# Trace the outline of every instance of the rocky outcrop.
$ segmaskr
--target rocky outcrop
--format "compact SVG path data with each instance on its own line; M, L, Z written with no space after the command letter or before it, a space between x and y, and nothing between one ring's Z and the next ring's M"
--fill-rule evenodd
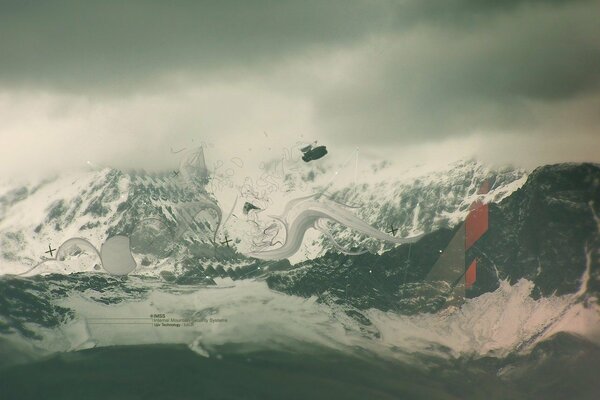
M475 284L465 293L470 298L497 289L500 280L508 279L512 283L524 278L535 283L534 297L578 292L585 282L589 294L598 294L600 280L598 219L594 216L600 214L600 166L592 164L560 164L541 167L535 170L521 188L498 204L489 204L489 229L477 243L466 254L467 265L473 258L478 260L477 278ZM425 236L416 244L399 246L380 255L366 254L359 256L349 256L333 253L303 263L291 271L272 274L267 281L272 289L303 296L318 295L326 301L338 301L362 309L372 308L391 309L406 313L433 311L456 299L446 283L426 283L422 282L459 227L451 229L440 229Z

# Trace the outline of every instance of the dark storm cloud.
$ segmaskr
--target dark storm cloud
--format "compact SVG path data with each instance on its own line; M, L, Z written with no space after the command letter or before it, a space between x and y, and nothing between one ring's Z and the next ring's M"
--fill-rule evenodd
M424 24L404 34L392 34L385 40L366 46L356 75L363 79L329 88L320 98L316 108L324 122L322 129L345 139L365 137L372 143L377 140L384 142L438 139L449 135L473 132L533 130L541 119L552 119L566 103L588 97L594 101L594 96L600 93L600 7L598 2L577 2L573 4L515 4L487 13L483 19L480 11L474 12L478 17L466 26L442 13L432 17L444 16L446 24ZM597 113L584 115L576 113L585 120L575 121L573 125L588 131L599 122ZM546 108L548 115L534 115L538 108Z
M301 100L310 105L316 133L349 143L389 143L432 140L446 136L474 132L526 131L540 129L540 121L552 121L555 115L578 115L578 127L588 131L598 122L592 111L600 95L600 2L595 0L568 1L552 0L453 0L359 1L355 0L269 1L65 1L45 2L0 0L0 92L23 88L118 98L124 94L155 90L163 78L182 77L183 86L225 83L244 89L240 82L251 82L257 93L268 93ZM342 54L344 62L338 65L332 55ZM582 111L572 112L574 101ZM344 79L327 79L331 74Z
M108 1L15 2L11 5L2 4L0 11L0 79L3 85L29 83L63 87L90 87L117 84L136 85L167 72L203 72L224 69L245 70L262 61L266 64L278 63L282 58L308 46L333 46L352 43L376 27L386 16L384 8L371 6L368 2L348 1L168 1Z
M169 73L202 73L233 70L240 74L254 68L264 68L312 47L327 49L351 45L370 35L397 30L405 30L416 24L440 21L461 24L495 12L503 12L528 3L562 3L558 1L513 0L493 1L460 0L440 1L323 1L319 0L309 1L118 1L105 0L101 1L55 1L51 2L17 1L0 3L0 84L4 86L19 85L41 85L68 89L113 87L125 89L146 84L153 79Z
M504 0L500 1L496 0L449 0L445 1L427 0L415 1L397 2L393 9L395 20L403 25L408 22L423 21L423 20L430 21L445 22L451 24L459 24L464 27L468 22L477 23L480 18L485 18L497 13L512 12L521 7L536 6L563 6L578 2L578 0Z

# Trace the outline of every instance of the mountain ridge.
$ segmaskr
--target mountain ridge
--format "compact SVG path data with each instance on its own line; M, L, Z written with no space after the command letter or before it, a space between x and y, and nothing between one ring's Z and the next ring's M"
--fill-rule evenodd
M48 244L57 246L71 237L82 237L98 246L108 237L116 235L131 235L142 222L154 218L162 220L160 227L152 227L173 236L181 222L181 216L177 211L185 204L202 201L223 204L218 193L209 193L203 186L189 186L172 171L159 173L131 172L127 173L111 169L61 177L29 186L20 186L0 196L0 251L5 262L33 264L47 249ZM413 170L402 188L405 192L413 192L416 202L421 195L424 209L428 201L438 208L432 212L420 212L416 219L407 205L410 195L398 201L393 185L386 182L391 167L387 164L378 167L376 172L385 175L377 189L367 191L380 196L375 200L352 197L352 193L359 193L355 185L332 190L331 196L338 199L376 203L375 208L368 205L359 210L359 216L382 230L388 230L383 221L396 213L400 234L406 234L416 229L431 230L438 226L455 224L466 211L464 194L472 196L478 183L492 176L500 176L501 184L495 194L501 197L512 190L511 186L519 183L525 173L518 170L493 171L474 161L469 161L447 166L445 170L420 175ZM251 212L245 221L236 219L236 223L219 222L216 215L205 215L194 209L200 216L190 231L196 235L184 235L179 243L172 243L147 257L148 262L155 266L165 251L177 254L182 252L194 257L201 255L207 258L214 253L213 246L226 247L213 242L212 234L218 226L220 235L234 238L237 251L243 253L250 249L255 222L264 226L273 222L263 213ZM307 236L300 259L315 257L332 247L327 240L317 234ZM364 245L372 250L385 250L385 246L334 227L335 238L350 246ZM326 170L317 165L312 188L315 192L321 190L329 180ZM279 204L303 192L272 193L271 197L280 194ZM292 186L297 183L289 182L291 174L281 179ZM453 194L446 199L439 196L442 191ZM242 212L231 209L235 214L242 216ZM444 171L454 171L450 178ZM370 183L361 183L361 189ZM382 190L381 185L386 186L388 190Z

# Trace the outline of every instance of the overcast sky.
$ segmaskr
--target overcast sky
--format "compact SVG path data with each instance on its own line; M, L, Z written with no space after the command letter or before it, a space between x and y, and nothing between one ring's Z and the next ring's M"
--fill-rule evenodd
M0 173L7 175L33 171L83 167L87 161L100 165L136 168L170 168L177 163L170 151L210 143L210 157L240 157L252 163L273 156L300 141L317 141L329 147L331 154L345 155L357 146L364 155L413 161L474 156L491 163L511 163L527 167L559 161L600 161L600 1L521 0L287 1L61 1L45 2L0 0Z

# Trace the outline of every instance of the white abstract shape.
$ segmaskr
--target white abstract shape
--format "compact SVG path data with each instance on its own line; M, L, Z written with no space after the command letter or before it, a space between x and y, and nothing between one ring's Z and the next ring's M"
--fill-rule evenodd
M315 224L315 228L324 234L328 238L335 248L343 254L348 255L357 255L366 254L367 250L356 251L352 251L345 248L338 243L333 236L331 232L326 225L326 220L322 219L318 219Z
M213 234L212 242L215 242L217 234L221 226L222 220L222 212L220 207L215 203L211 201L203 199L199 199L193 202L183 204L177 208L178 214L178 228L174 235L174 241L178 241L183 235L189 231L193 232L193 228L196 223L196 218L202 211L212 210L216 215L217 226Z
M39 267L46 264L48 262L57 262L64 266L63 262L67 256L74 253L78 250L82 251L89 250L93 254L97 255L99 260L101 261L101 256L97 249L87 240L83 238L71 238L61 244L57 250L55 258L50 259L46 259L36 264L32 267L25 271L16 275L21 276L26 275L35 270ZM41 273L38 270L37 273Z
M206 184L209 175L205 159L204 152L202 147L198 147L187 152L180 162L179 170L181 173L184 183L188 185L197 185L202 187Z
M137 265L131 253L129 237L119 235L107 239L101 247L101 251L100 252L103 266L106 271L113 275L127 275L135 269Z
M286 205L283 215L275 218L281 222L285 229L285 242L281 247L270 250L249 253L248 256L266 260L277 260L287 258L296 253L300 248L306 231L314 226L318 219L329 219L376 239L399 244L416 242L422 235L403 238L394 237L378 230L356 216L339 203L322 196L317 200L314 195L292 200Z
M57 251L56 255L56 259L61 261L65 259L73 250L73 249L88 250L97 255L101 260L101 256L100 254L93 244L90 243L87 239L81 238L71 238L61 244Z

